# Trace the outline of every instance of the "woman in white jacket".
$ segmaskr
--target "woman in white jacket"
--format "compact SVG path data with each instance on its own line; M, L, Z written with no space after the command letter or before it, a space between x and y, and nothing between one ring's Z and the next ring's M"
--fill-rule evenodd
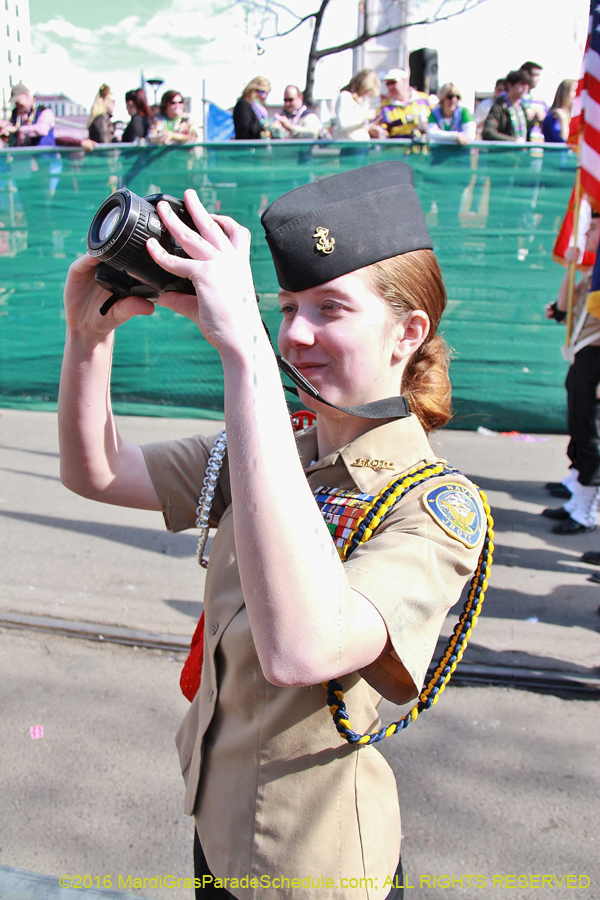
M356 74L345 87L341 89L336 102L333 136L334 140L353 141L366 141L373 137L383 137L378 126L373 125L370 119L370 100L380 94L380 81L375 71L371 69L363 69Z

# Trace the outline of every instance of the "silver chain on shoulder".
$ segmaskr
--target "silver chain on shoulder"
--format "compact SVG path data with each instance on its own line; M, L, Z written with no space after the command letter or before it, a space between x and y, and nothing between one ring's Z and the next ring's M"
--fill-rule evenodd
M196 525L201 531L198 542L197 551L197 561L200 566L207 569L208 563L203 556L209 529L209 517L221 467L227 447L226 432L224 428L218 436L213 446L208 460L198 506L196 510Z

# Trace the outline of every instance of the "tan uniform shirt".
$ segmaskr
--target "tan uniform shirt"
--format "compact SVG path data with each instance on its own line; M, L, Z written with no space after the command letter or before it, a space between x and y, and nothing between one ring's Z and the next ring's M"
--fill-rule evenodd
M591 274L586 277L582 278L575 288L572 320L573 326L572 342L576 353L578 344L583 343L586 345L600 346L600 319L587 313L582 321L583 313L587 306L587 296L591 287Z
M185 812L193 813L209 867L215 876L232 879L225 886L235 896L246 900L296 898L301 887L305 897L333 900L382 900L390 890L384 883L396 870L400 846L400 815L394 774L375 746L348 745L334 728L323 687L275 687L265 680L254 647L237 569L228 474L224 465L213 507L214 519L219 526L210 553L205 592L205 644L201 687L176 737L186 786ZM464 582L475 569L482 540L471 550L449 534L425 509L422 498L433 486L454 482L470 487L466 478L435 478L412 490L394 509L370 540L355 551L343 567L350 586L368 598L383 615L394 651L361 673L342 677L350 720L355 731L371 730L379 725L377 707L381 694L398 703L414 698L422 685L446 612L458 601ZM417 463L436 458L417 419L412 415L374 429L318 463L315 428L298 435L299 452L311 487L343 488L373 495ZM169 527L174 531L192 527L211 439L195 438L144 446L143 451ZM364 464L377 459L392 465L379 470ZM302 541L302 522L298 522L298 541ZM478 495L474 503L482 516ZM309 559L305 577L311 578ZM351 879L364 879L358 887Z

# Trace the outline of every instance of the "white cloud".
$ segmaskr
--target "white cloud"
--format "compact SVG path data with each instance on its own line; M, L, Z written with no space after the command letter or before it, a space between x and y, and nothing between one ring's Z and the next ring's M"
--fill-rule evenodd
M41 23L32 29L33 33L52 34L62 38L76 41L79 43L88 44L94 42L94 32L89 29L77 26L67 21L62 17L58 17L45 23Z
M194 115L200 118L203 80L209 98L223 107L232 106L246 83L257 74L265 75L273 85L272 98L280 98L286 83L304 83L311 28L308 23L288 37L264 41L264 55L257 55L254 24L248 25L244 7L229 0L167 0L162 9L145 21L137 16L126 16L121 21L95 29L82 28L56 16L32 29L33 61L29 78L33 89L44 92L63 91L89 109L99 85L107 81L117 98L116 117L125 118L124 93L139 84L140 70L148 77L164 78L163 90L173 88L192 98ZM350 76L351 54L324 60L317 69L317 95L332 94ZM335 37L340 40L353 26L348 17L340 15L348 0L331 0L333 12L325 28L335 28ZM330 44L332 36L327 30L323 38Z

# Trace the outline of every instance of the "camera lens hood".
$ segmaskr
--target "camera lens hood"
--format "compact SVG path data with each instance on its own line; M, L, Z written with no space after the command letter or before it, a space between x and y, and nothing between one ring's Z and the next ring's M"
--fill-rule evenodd
M150 217L157 219L156 210L145 200L127 189L121 189L116 191L101 205L93 219L87 237L87 247L90 254L105 262L110 262L116 268L127 270L136 257L145 250L146 242L155 229L149 231L148 226ZM114 224L110 221L116 215ZM106 227L108 221L110 226Z
M182 257L189 258L183 249L162 223L156 208L161 199L166 201L180 219L192 229L197 230L182 200L163 194L154 194L143 198L124 187L110 195L99 208L90 226L87 238L88 252L100 261L95 275L97 282L107 290L112 290L114 297L122 297L133 294L153 299L166 291L178 291L191 294L196 293L190 279L175 276L158 265L148 252L146 244L149 238L156 238L167 252Z

